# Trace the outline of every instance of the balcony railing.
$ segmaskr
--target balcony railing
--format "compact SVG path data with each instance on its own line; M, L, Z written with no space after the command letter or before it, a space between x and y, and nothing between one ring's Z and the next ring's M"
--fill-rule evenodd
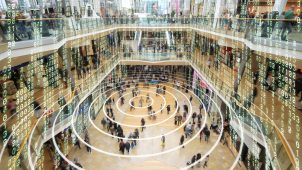
M13 25L11 20L5 19L0 20L0 27L2 31L0 31L2 38L0 49L3 52L7 50L7 42L14 41L22 47L13 46L9 48L24 48L33 46L34 42L30 42L40 40L35 44L42 45L56 43L64 38L101 31L106 29L124 27L134 28L141 27L151 28L162 27L189 28L199 29L230 36L242 40L246 40L253 44L256 44L281 48L285 48L297 51L302 51L302 24L298 19L286 20L265 18L235 18L237 17L225 18L197 17L148 17L142 18L126 17L118 18L113 17L109 18L55 18L31 19L20 19L14 20ZM285 29L284 24L293 24L291 33Z
M203 76L219 95L227 101L230 101L229 104L234 111L240 118L241 121L249 125L254 131L261 133L267 142L266 148L270 151L270 155L273 161L273 165L281 169L293 169L298 166L293 152L286 139L277 126L260 108L252 103L252 107L248 108L242 104L242 102L248 100L245 96L240 96L240 101L233 96L233 88L229 84L224 82L211 71L199 63L194 62L189 54L176 52L172 53L132 53L125 55L125 53L121 53L111 59L94 72L86 79L90 83L84 83L80 85L83 90L79 95L79 97L87 96L100 82L120 61L131 61L136 60L157 62L158 61L182 61L188 63ZM41 147L41 143L47 135L47 128L42 122L47 117L43 116L38 121L38 123L33 126L31 132L37 127L38 130L33 131L32 140L32 145L28 147L33 151ZM68 113L57 122L59 124L69 118L69 113L71 113L77 103L79 98L73 97L70 102L66 105ZM30 136L26 136L22 141L27 141ZM55 116L58 110L55 110L52 116ZM9 165L7 161L5 165Z

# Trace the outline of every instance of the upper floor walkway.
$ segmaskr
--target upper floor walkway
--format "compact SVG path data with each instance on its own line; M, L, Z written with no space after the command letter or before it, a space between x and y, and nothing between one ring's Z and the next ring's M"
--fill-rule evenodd
M282 25L290 21L278 20L250 18L228 18L188 17L175 17L171 18L165 17L131 18L83 18L78 19L72 18L47 18L32 20L28 20L22 19L18 20L14 20L15 24L11 24L10 20L1 20L2 37L0 60L8 58L12 58L31 55L38 53L44 53L48 51L56 50L66 44L71 44L74 40L92 39L97 36L111 33L114 31L184 31L192 32L192 31L212 37L214 36L220 38L219 42L225 46L240 46L245 45L252 50L274 55L298 59L302 59L302 40L301 23L297 23L291 33L283 29ZM287 37L287 40L281 39L281 35Z

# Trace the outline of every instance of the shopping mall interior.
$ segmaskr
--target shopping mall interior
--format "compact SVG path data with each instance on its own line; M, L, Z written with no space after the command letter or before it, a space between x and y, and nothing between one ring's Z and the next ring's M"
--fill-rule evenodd
M201 169L222 170L226 169L247 170L299 170L302 166L302 140L300 135L302 115L302 24L300 20L302 16L300 0L101 0L0 0L0 170L54 169L63 170L85 169L90 170L156 170Z

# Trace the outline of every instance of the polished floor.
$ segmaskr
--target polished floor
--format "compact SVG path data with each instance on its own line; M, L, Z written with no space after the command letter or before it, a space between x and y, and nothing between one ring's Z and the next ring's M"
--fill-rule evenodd
M145 138L150 138L138 141L138 145L131 150L129 154L127 152L123 155L119 151L117 139L99 131L91 125L88 129L91 144L101 150L108 154L100 153L93 150L91 154L87 152L82 142L81 144L82 148L80 149L73 147L69 153L69 159L77 158L81 164L85 169L128 169L126 170L147 169L175 169L186 168L186 163L191 160L192 156L198 153L202 153L202 157L207 155L212 148L213 150L210 155L207 169L228 169L234 164L236 169L245 169L244 165L240 162L234 163L237 153L230 149L232 146L223 145L219 140L219 135L211 131L209 142L199 139L199 129L195 129L195 132L191 138L189 136L185 141L185 146L183 149L179 144L181 135L184 134L183 126L178 126L174 124L174 116L173 114L177 112L174 106L176 98L181 109L179 113L183 114L183 109L182 105L186 104L189 105L189 98L191 94L171 87L171 84L166 84L167 90L166 94L156 95L155 85L145 88L140 85L138 97L133 97L130 89L123 93L126 103L122 105L118 102L119 94L114 92L110 95L115 99L115 104L112 104L115 120L121 124L126 137L136 128L131 126L140 126L141 115L145 116L146 124L146 129L142 132L140 128L140 139ZM146 95L150 96L153 109L156 113L156 120L150 119L147 113ZM218 119L219 113L212 113L210 117L202 110L203 117L202 121L210 125L212 119ZM101 120L104 116L104 111L102 110L94 121L95 125L102 131L106 133L108 131L101 126ZM193 112L199 113L199 100L194 96L191 107ZM165 106L161 114L161 104L165 104L171 106L171 111L168 115ZM129 101L134 100L135 110L130 111ZM194 169L203 169L204 161L203 159ZM161 136L165 134L166 141L164 147L161 142ZM144 99L141 109L139 105L140 96ZM187 123L192 122L192 118L188 118Z

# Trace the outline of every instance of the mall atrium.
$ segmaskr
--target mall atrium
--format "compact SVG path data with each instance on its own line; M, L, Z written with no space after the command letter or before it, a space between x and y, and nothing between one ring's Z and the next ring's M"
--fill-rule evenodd
M302 16L300 0L88 0L0 0L0 170L82 170L157 170L198 169L221 170L229 169L242 170L300 170L302 166L302 149L301 131L302 109Z

